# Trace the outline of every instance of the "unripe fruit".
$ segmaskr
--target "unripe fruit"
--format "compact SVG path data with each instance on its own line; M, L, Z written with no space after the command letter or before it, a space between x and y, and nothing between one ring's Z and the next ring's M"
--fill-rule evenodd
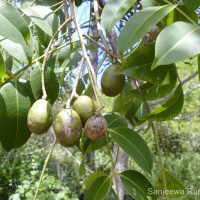
M88 138L89 138L93 141L96 141L104 137L107 130L107 123L105 119L102 115L97 116L93 115L95 116L90 117L87 121L85 125L85 132Z
M93 101L90 97L83 95L81 96L79 96L73 104L73 109L77 112L80 117L83 124L84 125L87 120L93 115L94 115L95 110L95 106Z
M27 124L30 131L35 134L42 134L46 132L50 127L52 123L53 117L52 118L52 113L53 113L51 104L47 101L43 99L39 99L33 104L29 111L27 118Z
M120 67L120 65L112 64L105 70L102 76L101 81L102 92L107 96L112 97L116 96L123 90L125 83L125 76L121 74L116 74L116 72Z
M53 124L54 131L57 139L60 144L65 147L70 147L78 143L79 140L81 136L82 130L82 124L81 120L79 116L74 110L70 109L65 109L67 110L63 110L58 113Z

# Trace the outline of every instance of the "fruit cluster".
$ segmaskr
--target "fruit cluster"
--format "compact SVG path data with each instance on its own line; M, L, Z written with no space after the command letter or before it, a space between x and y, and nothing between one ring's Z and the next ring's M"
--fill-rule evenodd
M107 123L104 117L100 113L96 111L96 107L94 102L89 96L81 95L76 99L71 108L64 109L59 112L53 121L53 112L51 104L47 100L41 99L37 100L32 106L29 111L27 119L27 123L30 131L38 135L45 133L50 127L53 122L53 128L58 142L65 147L70 147L76 145L80 140L83 128L84 128L86 136L93 141L97 141L105 136L107 129ZM106 95L112 97L118 95L122 90L124 86L125 82L125 76L116 74L116 72L119 67L118 65L110 65L104 72L101 80L102 92Z

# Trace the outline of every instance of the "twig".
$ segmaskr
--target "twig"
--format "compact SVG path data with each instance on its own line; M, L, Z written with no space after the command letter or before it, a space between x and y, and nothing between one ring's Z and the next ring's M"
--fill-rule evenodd
M53 143L52 148L50 150L49 154L48 154L44 163L42 171L40 177L38 184L37 189L35 193L34 198L33 200L36 200L39 192L40 185L43 179L44 174L49 160L51 155L52 155L53 150L56 144L57 140L55 139Z
M103 46L101 45L96 41L87 35L85 34L83 34L83 38L84 37L89 40L96 45L102 49L110 55L115 58L118 59L118 57L114 54L113 54L111 50L109 50Z
M76 92L80 76L83 66L85 59L83 56L77 73L74 85L72 91L72 92L66 104L66 108L70 108L71 100L72 102L73 98L78 96Z
M94 0L94 14L96 22L98 32L103 43L105 47L105 49L106 47L109 52L110 48L106 39L104 36L101 25L100 26L99 20L100 16L99 18L98 4L97 0Z
M65 26L73 20L70 18L68 19L60 26L51 39L45 52L44 56L44 60L42 66L41 78L42 84L42 90L43 94L42 99L46 99L47 97L47 95L45 85L44 79L45 73L45 67L48 57L49 52L52 44L57 35L64 26Z
M165 171L164 165L160 149L159 144L158 134L154 123L153 121L150 121L151 126L154 137L156 148L158 153L159 159L163 180L164 189L167 190L166 182ZM148 104L141 90L140 90L138 82L135 79L134 81L135 85L140 94L142 100L148 112L150 112L150 109ZM168 199L166 195L166 200Z
M70 4L71 15L73 19L73 21L77 30L79 37L81 45L82 52L87 64L89 74L93 89L99 105L99 110L103 109L105 107L99 91L96 79L96 76L93 68L89 58L87 54L87 53L83 38L82 31L79 24L77 20L75 9L75 4L74 0L69 0Z

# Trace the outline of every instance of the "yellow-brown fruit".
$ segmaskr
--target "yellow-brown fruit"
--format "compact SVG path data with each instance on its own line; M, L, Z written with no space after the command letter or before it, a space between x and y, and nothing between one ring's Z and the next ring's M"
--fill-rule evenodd
M96 141L104 137L106 133L107 129L107 123L105 119L102 115L97 116L93 115L95 116L90 117L87 121L85 125L85 132L88 138L89 138L93 141Z
M95 106L93 101L90 97L83 95L81 96L79 96L73 104L73 108L78 114L81 119L83 126L87 120L93 115L94 115L95 110Z
M125 76L121 74L116 74L116 72L120 67L120 65L112 64L106 69L102 75L101 81L101 85L102 91L106 96L112 97L116 96L123 90L125 83Z
M65 109L67 110L63 110L58 113L53 124L54 131L58 142L59 143L63 146L66 147L70 147L77 144L81 136L82 130L82 124L81 120L79 116L74 110L70 109Z
M28 113L27 120L27 124L29 129L32 133L40 135L41 134L45 133L50 127L52 123L53 117L52 118L52 113L53 113L51 104L47 101L43 99L39 99L33 104Z

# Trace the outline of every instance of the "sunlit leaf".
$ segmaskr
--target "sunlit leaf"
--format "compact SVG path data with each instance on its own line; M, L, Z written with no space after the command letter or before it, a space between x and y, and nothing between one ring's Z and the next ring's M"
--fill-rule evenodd
M129 20L121 32L119 37L118 40L117 44L119 52L121 55L134 45L142 38L144 37L146 33L150 31L156 24L172 10L177 6L171 5L166 5L164 6L159 6L151 7L144 9L141 11L134 14Z
M85 199L88 200L104 200L108 194L111 188L111 182L112 182L110 178L107 176L102 176L98 178L92 183L92 184L89 190L87 191Z
M22 45L26 44L29 41L30 37L30 32L28 26L19 11L13 6L9 3L3 0L1 0L0 3L0 19L1 23L0 34L1 36L14 42Z
M38 6L34 6L23 9L22 10L27 16L31 18L32 21L46 33L51 36L53 36L53 35L58 28L58 18L55 14L49 7L45 6L41 6L37 5Z
M105 6L103 9L101 17L101 23L103 27L104 27L107 32L110 32L115 25L126 13L131 7L135 4L136 0L110 0Z
M182 88L181 84L180 84L175 91L167 101L162 104L157 108L151 112L151 113L141 117L140 119L147 120L163 121L172 119L180 113L182 109L184 101L184 97Z
M124 127L121 127L117 128L109 129L109 132L114 141L134 160L144 171L150 174L151 174L152 164L153 164L152 157L151 153L146 143L140 135L136 133L132 130L128 128Z
M12 56L18 60L19 62L28 64L30 61L32 57L33 53L33 46L32 39L30 40L28 44L21 45L12 41L1 36L0 37L0 44L2 47L4 49Z
M0 52L0 83L3 82L4 82L4 78L6 73L6 66L2 55Z
M189 58L196 55L200 53L200 27L196 25L184 22L176 22L162 30L158 37L156 42L155 53L155 57L154 61L152 65L152 69L153 69L160 65L164 65L174 63L179 61L183 61L184 59Z
M145 177L140 173L136 171L132 170L129 170L122 172L120 175L123 185L128 194L129 194L136 200L144 200L157 199L155 195L150 194L149 190L150 191L153 190L153 187L146 177Z
M27 115L29 110L31 106L31 100L29 97L29 93L26 86L19 82L17 82L14 84L9 83L3 86L0 91L1 96L0 97L0 106L2 110L1 111L3 114L3 120L0 121L0 140L3 147L6 151L10 151L11 149L20 147L21 146L27 141L31 134L27 126Z

